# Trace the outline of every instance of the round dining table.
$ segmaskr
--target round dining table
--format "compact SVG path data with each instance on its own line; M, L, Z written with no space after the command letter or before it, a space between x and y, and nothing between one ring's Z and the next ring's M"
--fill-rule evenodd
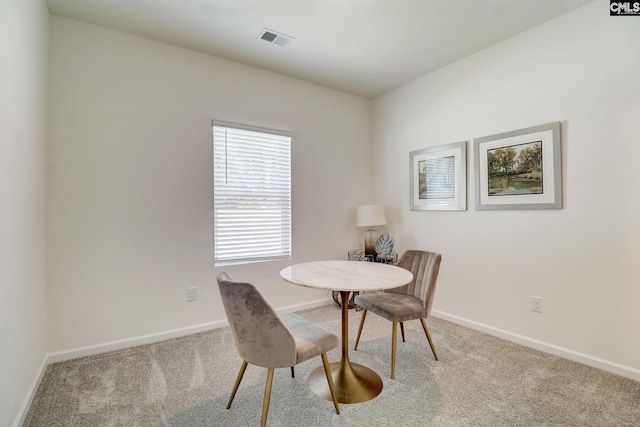
M342 312L342 349L340 362L330 364L334 384L338 402L343 403L356 403L368 401L381 393L383 384L379 375L371 369L362 365L350 362L348 348L348 303L351 292L358 292L382 290L403 286L413 280L413 274L405 269L384 263L334 260L310 262L292 265L281 270L280 275L287 282L304 287L336 291L340 293ZM319 367L309 377L309 385L315 393L326 400L332 400L323 367Z

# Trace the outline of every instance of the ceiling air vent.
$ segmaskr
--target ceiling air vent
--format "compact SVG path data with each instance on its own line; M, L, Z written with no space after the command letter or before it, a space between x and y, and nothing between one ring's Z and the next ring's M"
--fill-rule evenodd
M264 28L257 38L280 46L286 46L293 38L273 31L266 28Z

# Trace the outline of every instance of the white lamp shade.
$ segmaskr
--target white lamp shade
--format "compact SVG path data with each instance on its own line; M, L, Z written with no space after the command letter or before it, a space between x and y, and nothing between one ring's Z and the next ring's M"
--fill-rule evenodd
M386 218L383 206L379 205L364 205L357 208L357 226L360 227L372 226L381 225L386 225Z

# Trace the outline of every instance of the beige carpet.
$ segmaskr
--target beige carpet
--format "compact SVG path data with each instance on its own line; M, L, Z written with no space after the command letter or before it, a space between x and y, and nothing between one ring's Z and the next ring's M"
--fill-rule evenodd
M398 342L396 380L390 380L390 323L369 314L358 352L350 351L351 360L374 369L381 375L384 385L382 394L368 402L341 406L341 415L336 415L330 402L320 399L309 389L306 378L321 362L320 357L296 366L296 378L291 377L288 369L276 370L267 426L613 426L640 427L640 382L635 381L527 348L436 318L427 319L441 361L434 360L419 322L406 323L407 343ZM225 409L240 364L229 329L225 328L144 346L55 364L48 367L26 418L25 427L47 426L221 426L242 427L259 425L267 370L250 365L230 411ZM300 312L304 316L340 335L340 311L336 305ZM350 309L351 350L361 313ZM339 361L340 355L338 348L328 354L330 362Z

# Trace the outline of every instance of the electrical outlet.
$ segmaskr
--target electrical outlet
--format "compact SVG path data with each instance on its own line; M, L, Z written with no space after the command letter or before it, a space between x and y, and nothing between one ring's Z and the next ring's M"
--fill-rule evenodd
M187 288L187 301L189 302L196 301L197 297L197 288L195 287L189 287L191 288Z
M543 301L541 297L531 296L530 303L531 309L532 311L542 313L543 311Z

